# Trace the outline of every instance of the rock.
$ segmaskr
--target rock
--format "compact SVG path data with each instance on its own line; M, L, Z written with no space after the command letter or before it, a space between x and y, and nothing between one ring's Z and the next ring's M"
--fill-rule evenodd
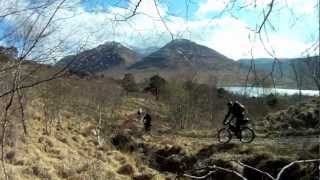
M15 151L9 151L8 154L7 152L5 156L7 160L13 160L13 159L15 156Z
M134 174L134 170L132 166L130 164L126 164L122 166L118 169L117 173L124 175L127 175L132 176Z

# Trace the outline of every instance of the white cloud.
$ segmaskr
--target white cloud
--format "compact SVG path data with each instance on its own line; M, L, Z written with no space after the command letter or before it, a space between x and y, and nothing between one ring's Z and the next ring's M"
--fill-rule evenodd
M200 29L204 28L206 23L205 21L201 22L199 21L191 23L193 34L202 34L202 38L193 37L193 39L200 43L205 45L218 51L227 56L236 60L242 58L247 58L251 57L251 48L253 57L271 57L266 50L273 53L277 57L293 57L300 57L305 50L311 45L292 38L288 36L272 35L267 38L263 38L264 46L255 33L247 28L247 24L240 20L232 18L227 17L225 18L219 19L211 21L210 25L206 27L207 32L203 33Z
M106 10L102 11L92 12L85 11L81 6L77 6L71 9L68 8L60 10L51 29L57 29L54 33L39 44L37 49L39 52L53 47L59 44L60 41L64 41L63 46L57 49L53 55L58 59L63 56L70 53L74 53L85 44L84 48L92 48L107 41L117 41L129 46L147 47L150 46L161 46L170 40L170 36L167 30L162 23L155 8L153 0L143 0L137 11L137 15L124 22L117 22L113 21L115 17L119 19L129 16L134 8L133 4L127 9L116 7L110 7ZM168 13L168 9L163 3L158 6L161 15L165 20L170 30L176 38L187 38L194 41L212 48L229 57L236 59L250 57L250 49L253 48L253 55L256 57L269 57L258 38L253 41L254 33L247 28L247 24L243 21L229 17L224 17L217 19L209 19L204 17L186 22L185 18L173 16ZM280 57L299 57L301 52L310 45L298 39L300 38L292 38L290 35L284 36L279 35L274 32L269 35L270 42L267 46L269 50L270 46L275 50L275 54ZM207 1L207 9L200 7L197 13L204 13L223 8L228 1ZM216 6L210 6L217 2ZM247 37L251 36L251 40Z
M196 13L197 15L197 16L201 17L207 14L208 13L215 11L219 12L223 10L230 2L230 0L208 0L204 3L200 4L199 8Z
M316 7L317 3L317 0L275 0L274 3L274 7L276 6L281 10L287 9L288 10L292 12L290 13L305 14L310 14L316 12L317 12L318 8ZM271 1L272 0L245 0L245 4L247 7L248 8L252 9L257 8L255 9L264 8L269 8L268 6L270 5Z
M269 5L271 2L271 0L245 0L245 5L249 7L250 8L263 7ZM281 1L283 1L281 0L279 0ZM276 0L275 2L277 2ZM284 1L286 0L283 0Z
M309 1L303 0L290 0L292 1L287 1L287 3L288 7L292 9L294 13L309 15L312 14L317 14L319 10L317 6L317 1L315 0L307 0Z

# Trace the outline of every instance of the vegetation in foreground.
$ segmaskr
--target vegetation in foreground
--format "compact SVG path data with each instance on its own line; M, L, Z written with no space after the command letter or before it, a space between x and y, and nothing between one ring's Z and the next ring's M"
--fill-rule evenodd
M223 168L232 169L251 179L257 179L261 176L234 162L241 162L260 169L274 175L278 172L280 168L293 161L301 159L312 159L319 158L319 144L312 142L304 141L292 143L276 141L271 138L261 138L279 132L284 132L285 127L265 128L265 115L285 109L300 99L304 101L306 106L295 106L302 113L305 107L312 110L317 115L318 100L309 101L307 97L282 97L270 96L258 98L249 98L230 94L222 89L217 89L214 85L200 84L193 80L180 81L175 79L167 80L157 75L152 77L144 83L138 84L134 81L134 76L127 75L123 80L116 80L101 76L92 76L80 77L70 74L70 76L50 81L23 91L23 98L14 97L13 106L8 112L8 121L6 125L4 143L4 164L2 174L6 172L8 179L172 179L187 172L193 175L200 175L205 172L195 172L186 170L207 166L216 165ZM259 137L251 144L242 144L235 140L228 144L218 144L215 138L216 130L222 127L221 122L226 110L226 102L231 99L237 99L247 106L250 117ZM285 179L318 177L317 165L312 163L307 165L299 165L289 170L289 174L285 175ZM144 134L141 120L135 115L140 107L152 115L152 129L150 134ZM218 179L235 179L234 174L219 172L212 175ZM43 73L53 71L48 67L44 67ZM307 126L302 128L310 128L309 121L301 125ZM32 78L36 80L41 74L34 74ZM6 106L3 101L1 105Z

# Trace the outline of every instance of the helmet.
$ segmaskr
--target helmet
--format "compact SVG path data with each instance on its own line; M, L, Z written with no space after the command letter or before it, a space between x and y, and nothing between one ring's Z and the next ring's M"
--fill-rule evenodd
M229 108L230 107L233 106L233 102L231 101L230 100L227 104Z

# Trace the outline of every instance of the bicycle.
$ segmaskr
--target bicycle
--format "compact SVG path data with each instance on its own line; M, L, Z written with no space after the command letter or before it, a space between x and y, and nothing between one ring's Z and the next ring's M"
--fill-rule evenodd
M231 123L231 120L230 120L223 124L226 126L224 127L218 131L218 141L221 143L227 143L231 141L233 135L235 135L236 129ZM254 133L253 129L249 128L247 125L249 121L249 118L245 118L244 122L245 121L247 121L247 122L240 126L240 136L236 138L238 138L242 143L249 143L253 141L255 137L255 133Z

